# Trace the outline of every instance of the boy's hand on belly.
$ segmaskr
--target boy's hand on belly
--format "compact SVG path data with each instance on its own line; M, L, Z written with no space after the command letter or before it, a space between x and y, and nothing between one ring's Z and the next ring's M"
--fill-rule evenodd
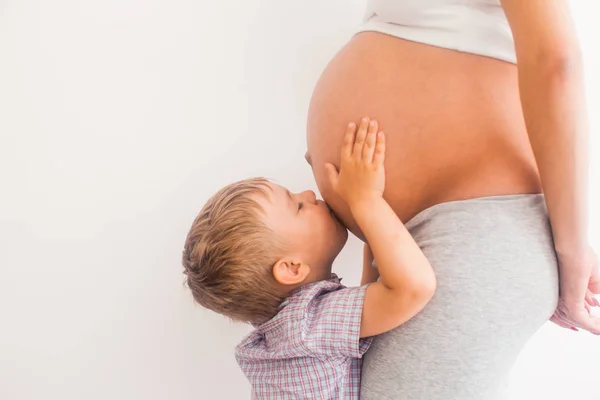
M334 190L351 208L356 204L376 198L382 198L385 182L384 160L385 156L385 140L383 132L378 131L378 121L363 118L358 129L354 123L350 123L347 128L341 152L341 162L339 172L333 164L326 164L329 180Z

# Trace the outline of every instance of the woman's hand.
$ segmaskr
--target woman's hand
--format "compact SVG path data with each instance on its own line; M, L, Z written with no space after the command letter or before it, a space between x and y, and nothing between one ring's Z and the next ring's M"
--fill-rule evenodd
M600 336L600 317L592 315L592 308L600 306L600 302L594 296L600 294L600 271L598 263L598 257L589 246L581 255L575 256L558 255L558 261L561 274L560 281L560 298L556 311L550 320L559 326L577 331L583 329ZM578 271L586 271L585 275L577 272Z
M589 291L596 295L600 294L600 268L597 255L594 253L595 260L595 264L596 268L592 267L592 274L588 285ZM600 301L596 300L596 306L600 306Z

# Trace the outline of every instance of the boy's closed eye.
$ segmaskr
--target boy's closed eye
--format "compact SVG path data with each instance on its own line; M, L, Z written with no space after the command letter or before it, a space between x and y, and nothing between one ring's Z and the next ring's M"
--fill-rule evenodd
M291 202L295 202L295 201L290 191L288 190L287 189L287 194ZM297 207L297 211L299 212L303 207L303 202L298 202Z

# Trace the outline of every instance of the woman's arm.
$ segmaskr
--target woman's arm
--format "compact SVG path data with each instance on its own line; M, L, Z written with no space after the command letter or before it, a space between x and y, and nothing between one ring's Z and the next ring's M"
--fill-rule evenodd
M583 70L579 45L567 0L501 0L515 40L519 79L520 94L525 122L539 171L548 209L560 266L561 301L569 310L561 326L574 325L600 334L600 319L593 319L585 315L584 302L593 268L597 268L591 257L592 252L588 245L588 118L584 97Z
M374 258L372 251L369 245L365 242L363 250L363 265L362 276L360 285L362 286L366 284L376 282L379 277L379 273L377 269L372 266Z

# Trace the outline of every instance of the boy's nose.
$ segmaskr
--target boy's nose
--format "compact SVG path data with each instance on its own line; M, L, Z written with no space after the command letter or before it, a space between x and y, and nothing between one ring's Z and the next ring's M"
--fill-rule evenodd
M302 193L303 200L315 205L317 203L316 194L311 190L309 190Z

